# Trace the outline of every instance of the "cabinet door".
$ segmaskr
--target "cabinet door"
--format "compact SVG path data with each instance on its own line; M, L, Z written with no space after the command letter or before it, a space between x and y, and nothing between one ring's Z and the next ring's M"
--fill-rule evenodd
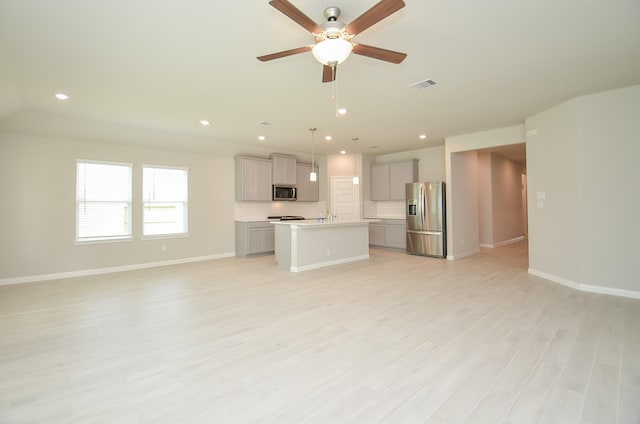
M272 225L268 228L264 229L264 233L263 238L265 252L274 252L275 250L275 230L273 225Z
M242 157L236 158L236 201L271 201L271 161L265 159Z
M319 196L318 181L311 182L309 178L311 171L311 164L306 164L296 163L297 201L310 202L319 202ZM317 165L316 168L316 173L318 172Z
M272 201L272 165L269 161L263 160L265 161L260 160L258 166L258 177L256 183L257 189L256 200L265 201Z
M411 182L417 182L417 160L411 160L409 161L397 162L389 164L389 200L405 200L405 184Z
M388 247L395 248L406 249L406 223L402 220L395 220L391 221L385 221L384 238L385 236L385 246Z
M237 193L238 200L245 201L257 200L257 196L256 185L258 177L258 163L252 160L243 158L235 165L240 167L239 175L239 180L235 183L239 185L240 189Z
M385 232L384 227L385 227L383 223L369 223L369 244L375 246L381 246L381 247L385 245Z
M390 200L389 187L389 173L390 169L389 164L371 164L371 200L373 201Z
M271 252L275 250L274 233L273 227L265 228L267 227L262 227L258 228L248 228L248 254L254 254Z
M287 156L275 155L271 155L273 166L273 183L277 184L296 185L296 158Z

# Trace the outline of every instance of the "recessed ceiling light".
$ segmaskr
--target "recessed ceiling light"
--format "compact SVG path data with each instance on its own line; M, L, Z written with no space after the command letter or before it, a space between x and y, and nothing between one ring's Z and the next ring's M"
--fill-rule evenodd
M345 108L339 108L337 111L338 114L341 115L345 115L347 113L347 109Z
M326 141L330 141L332 140L332 136L328 135L326 137L325 135L325 139Z
M347 153L346 150L341 150L340 153L341 154L343 155Z
M66 100L70 97L69 96L63 93L59 93L55 94L55 97L60 100Z
M427 138L427 135L426 134L422 134L418 136L420 137L419 138L423 140Z
M212 123L210 121L206 120L200 120L200 124L204 126L208 126Z
M263 141L267 140L266 139L266 137L262 135L260 135L259 137L258 135L258 140Z

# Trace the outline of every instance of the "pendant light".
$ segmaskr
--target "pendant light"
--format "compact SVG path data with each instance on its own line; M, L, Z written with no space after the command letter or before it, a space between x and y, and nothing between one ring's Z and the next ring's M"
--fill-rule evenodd
M314 134L317 129L318 128L308 128L311 133L311 144L312 156L311 171L309 175L309 179L312 183L313 182L317 181L317 173L315 172L314 155Z
M353 154L354 160L354 168L353 185L359 185L359 177L357 171L357 164L356 155L355 153ZM354 143L355 144L357 142L358 138L356 137L354 138L352 138L352 140Z

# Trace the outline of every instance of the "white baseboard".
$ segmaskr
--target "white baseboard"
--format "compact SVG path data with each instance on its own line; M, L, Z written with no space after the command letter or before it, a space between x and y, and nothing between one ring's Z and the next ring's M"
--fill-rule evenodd
M121 266L74 271L48 274L44 274L20 277L0 279L0 285L7 285L34 282L95 275L126 271L137 270L156 267L204 261L235 256L235 252L187 258L155 262Z
M473 250L454 255L447 255L447 259L450 260L455 260L474 255L480 253L480 249L475 249Z
M480 244L479 246L483 248L494 248L517 242L524 240L524 235L522 235L522 236L492 244Z
M636 291L600 286L579 283L560 277L530 268L529 267L528 272L533 275L558 283L577 290L594 293L610 295L631 298L636 299L640 299L640 292Z
M330 261L309 265L297 267L291 266L290 269L291 272L298 272L303 271L320 268L328 266L340 264L362 260L370 258L369 254L364 254L366 255L362 255L345 258Z

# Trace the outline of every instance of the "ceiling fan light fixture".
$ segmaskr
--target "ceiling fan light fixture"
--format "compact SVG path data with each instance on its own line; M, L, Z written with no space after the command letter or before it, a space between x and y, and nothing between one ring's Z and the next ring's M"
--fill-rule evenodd
M324 65L332 67L342 63L348 58L352 51L353 47L352 43L342 38L328 38L319 42L312 47L312 53L317 60Z

